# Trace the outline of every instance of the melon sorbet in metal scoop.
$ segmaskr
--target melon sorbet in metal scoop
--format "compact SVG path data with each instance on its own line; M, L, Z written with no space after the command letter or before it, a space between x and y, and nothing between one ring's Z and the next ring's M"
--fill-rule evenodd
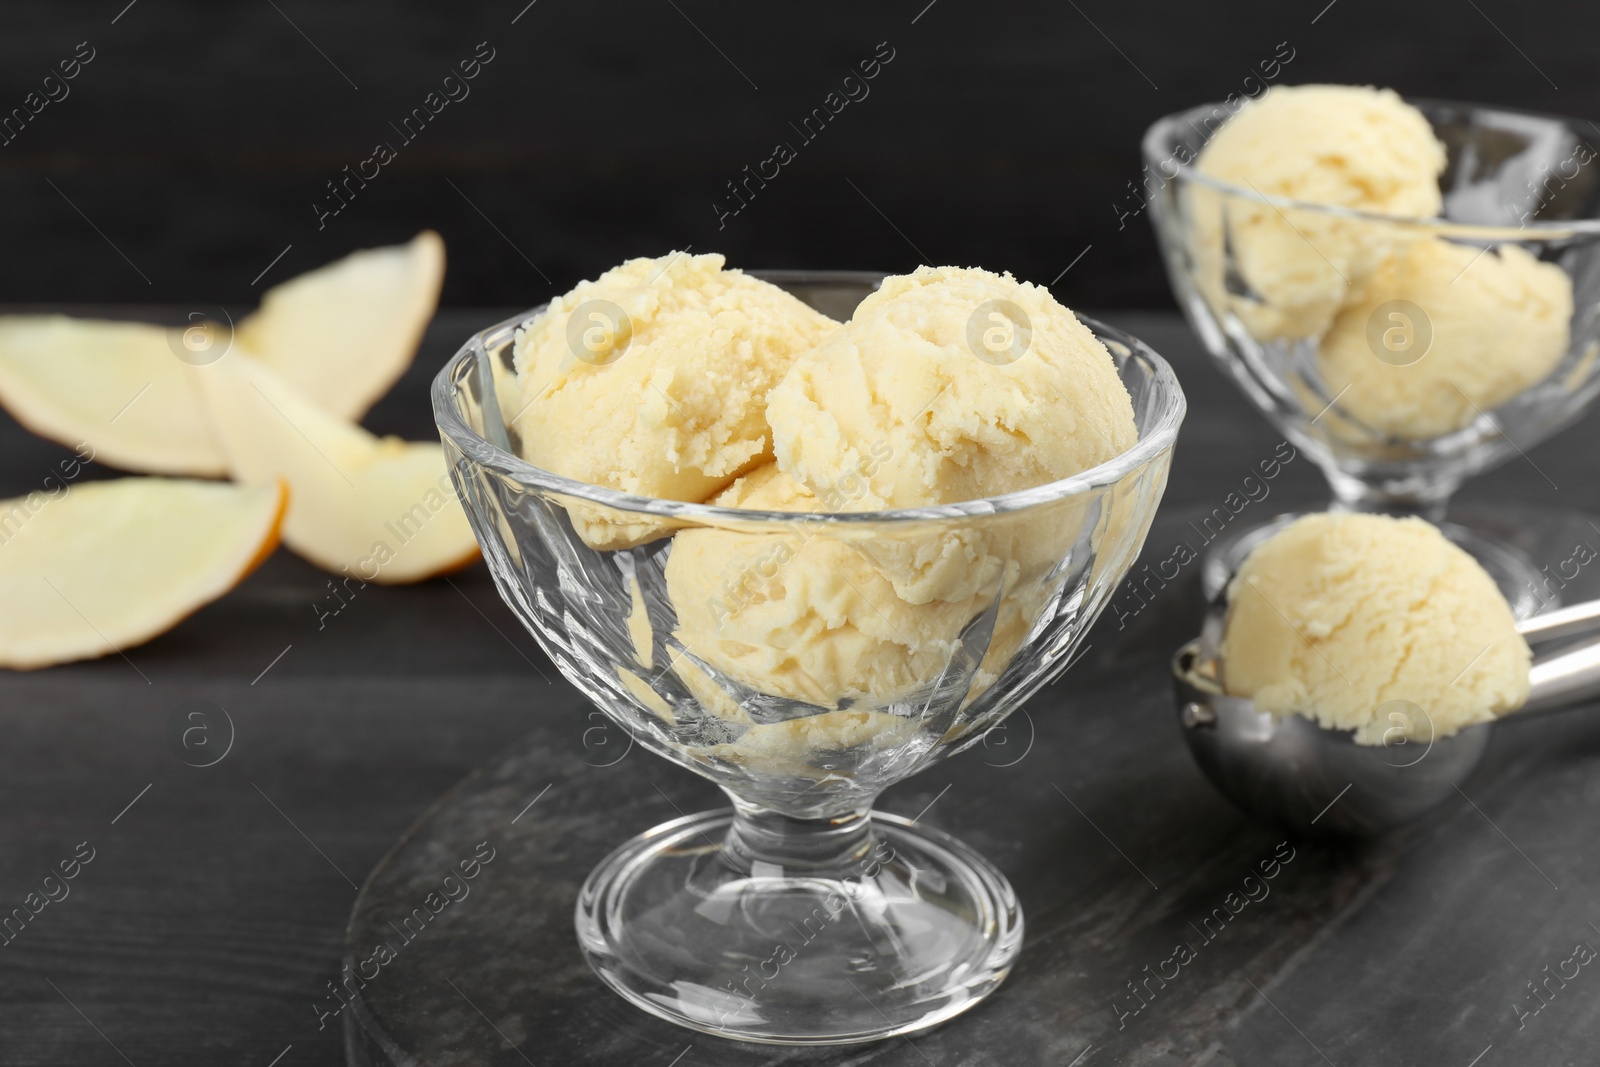
M1491 578L1473 558L1424 520L1352 513L1324 513L1302 517L1253 550L1228 588L1229 609L1221 644L1221 680L1228 695L1251 698L1259 709L1281 718L1298 713L1329 729L1354 730L1357 744L1377 745L1393 738L1395 728L1415 741L1447 736L1520 707L1528 697L1531 654L1508 605ZM1385 712L1406 707L1398 719Z

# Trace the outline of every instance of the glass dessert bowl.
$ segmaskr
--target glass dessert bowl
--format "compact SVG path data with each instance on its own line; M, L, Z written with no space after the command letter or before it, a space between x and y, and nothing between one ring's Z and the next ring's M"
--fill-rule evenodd
M1196 163L1231 115L1226 104L1204 105L1158 120L1142 142L1152 219L1177 300L1205 347L1274 425L1318 464L1332 486L1332 508L1427 517L1484 564L1522 615L1532 610L1539 569L1510 544L1443 519L1451 494L1471 475L1519 455L1577 419L1600 391L1595 369L1600 342L1600 185L1592 165L1596 152L1581 121L1450 102L1411 101L1444 149L1437 218L1402 217L1296 200L1217 178ZM1275 524L1214 541L1202 578L1209 597Z
M974 1005L1003 981L1021 947L1023 924L1016 898L1001 872L959 841L911 821L870 811L875 797L889 785L969 746L1060 672L1138 553L1164 488L1185 399L1169 366L1138 340L1084 319L1109 350L1132 400L1138 443L1114 459L1071 478L989 499L900 511L807 513L750 510L645 498L566 479L519 459L512 350L517 329L540 308L472 337L436 378L432 400L454 479L501 593L565 676L642 746L709 779L727 791L733 808L682 817L626 842L590 873L575 908L579 943L598 976L634 1005L679 1025L740 1040L798 1044L866 1041L930 1027ZM886 592L907 555L953 547L966 554L970 599L910 606ZM745 614L820 583L845 621L818 628L790 625L782 646L739 641ZM768 273L762 276L823 311L847 314L878 280L874 275ZM627 546L597 551L582 533L627 530Z

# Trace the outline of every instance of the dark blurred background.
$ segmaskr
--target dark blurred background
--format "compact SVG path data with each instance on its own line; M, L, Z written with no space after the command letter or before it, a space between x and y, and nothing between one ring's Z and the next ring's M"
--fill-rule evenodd
M1124 3L1107 0L898 0L876 3L732 3L725 0L456 0L452 3L278 0L112 0L9 2L0 11L0 117L43 97L44 78L87 43L94 57L36 114L11 121L0 162L0 302L252 303L261 289L359 247L399 241L425 226L442 232L450 253L446 305L530 305L627 257L678 248L725 252L734 266L908 268L923 260L1007 269L1087 308L1170 307L1147 220L1134 211L1140 134L1159 115L1247 89L1269 63L1279 83L1334 81L1386 84L1406 93L1600 116L1600 80L1594 72L1600 10L1591 0L1509 0ZM894 56L809 143L796 129L883 41ZM780 141L796 154L736 216L727 185L771 156ZM396 153L336 216L327 183L361 168L381 141ZM407 141L405 116L455 94ZM459 62L493 52L472 80L460 81Z

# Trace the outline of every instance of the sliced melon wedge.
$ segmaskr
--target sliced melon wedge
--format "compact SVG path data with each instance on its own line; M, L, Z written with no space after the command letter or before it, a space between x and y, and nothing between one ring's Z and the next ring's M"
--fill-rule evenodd
M251 487L204 481L137 477L72 485L52 497L41 493L0 504L0 666L25 670L120 652L165 632L196 609L228 592L273 551L287 502L287 486L279 481Z
M219 476L226 472L226 461L211 436L185 372L185 363L174 354L167 329L149 324L84 320L55 315L0 317L0 401L27 429L73 448L86 445L97 460L119 467L164 474Z
M249 484L269 483L280 476L290 484L291 500L283 537L292 549L320 567L367 581L394 584L412 582L466 565L478 556L478 546L451 485L441 445L377 437L314 406L269 369L236 348L214 364L190 368L234 478Z
M267 291L259 308L239 324L235 340L324 410L346 419L357 420L390 389L411 363L424 332L435 311L444 272L444 245L437 233L425 230L408 244L359 251L329 265L298 276Z
M429 230L405 245L361 251L269 290L260 309L245 319L230 338L225 325L205 324L207 350L200 358L177 355L187 334L154 325L74 319L66 316L0 316L0 401L26 428L70 447L88 446L99 460L125 469L162 474L221 476L227 463L207 426L184 370L189 363L204 363L210 353L244 345L321 408L342 418L357 419L405 372L436 306L444 265L443 243Z

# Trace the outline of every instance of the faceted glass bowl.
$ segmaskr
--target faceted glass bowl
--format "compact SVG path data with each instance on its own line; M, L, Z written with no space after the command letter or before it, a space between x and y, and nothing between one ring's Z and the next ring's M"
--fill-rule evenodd
M1151 215L1177 301L1206 348L1273 424L1320 466L1332 486L1334 507L1442 518L1450 496L1466 477L1518 455L1577 419L1600 392L1600 189L1593 127L1579 120L1449 102L1414 101L1448 151L1448 166L1441 178L1442 218L1395 218L1270 196L1202 174L1193 163L1231 112L1224 104L1205 105L1163 118L1151 127L1142 142ZM1524 331L1482 348L1495 357L1460 366L1423 388L1421 375L1440 375L1437 348L1478 330L1477 308L1454 289L1468 272L1485 270L1481 257L1512 246L1562 271L1571 285L1572 305L1565 348L1553 362L1538 358ZM1416 242L1449 242L1464 269L1417 301L1382 299L1393 287L1364 292L1378 265ZM1446 529L1512 590L1537 575L1533 566L1461 528ZM1492 373L1491 364L1534 367L1477 401L1456 382ZM1454 407L1451 417L1418 417L1420 407L1437 412ZM1223 547L1237 558L1247 545ZM1225 573L1235 557L1212 568Z
M579 942L601 979L641 1008L687 1027L744 1040L802 1044L862 1041L925 1028L970 1007L1003 981L1021 944L1022 916L1006 879L983 858L938 831L869 810L882 789L971 744L1060 672L1138 553L1163 490L1185 402L1172 370L1146 345L1109 327L1084 321L1107 345L1133 401L1139 442L1116 459L1070 479L990 499L913 510L816 514L749 511L634 496L566 479L521 460L513 425L520 406L511 359L516 330L543 309L534 309L471 338L435 379L432 402L452 474L501 594L567 678L643 746L721 785L734 809L687 816L626 842L590 874L576 907ZM740 612L784 600L805 566L845 577L835 626L867 642L740 646ZM953 547L968 553L970 600L909 607L886 581L907 551ZM822 311L843 319L879 280L870 274L763 274ZM597 551L579 533L596 523L631 529L634 547ZM693 583L668 566L674 552L685 553ZM732 629L706 634L706 615ZM872 687L834 682L871 676Z

